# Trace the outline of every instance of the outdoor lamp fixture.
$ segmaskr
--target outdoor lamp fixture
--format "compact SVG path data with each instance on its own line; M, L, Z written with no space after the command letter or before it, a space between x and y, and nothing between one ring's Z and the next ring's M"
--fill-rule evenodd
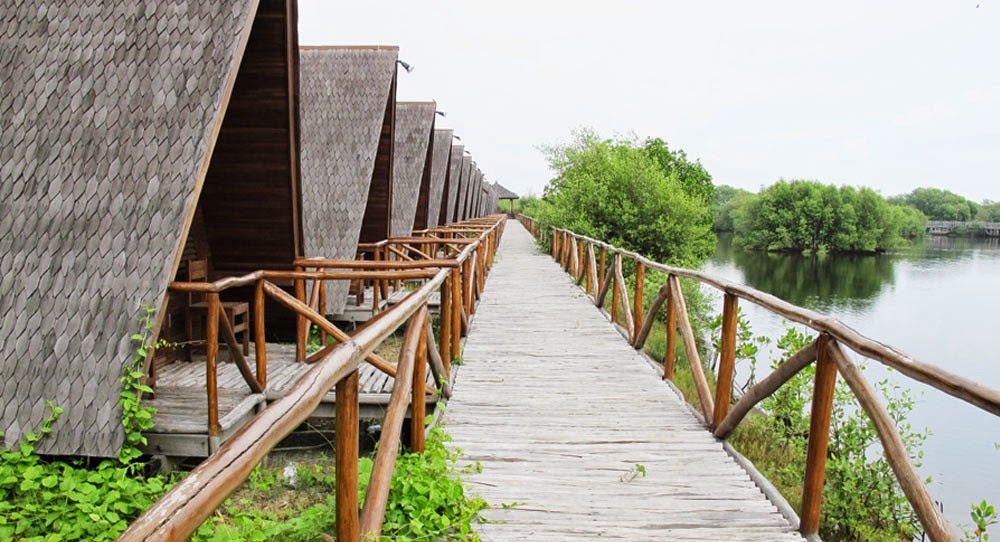
M401 66L402 66L407 73L411 73L412 72L414 68L408 63L402 60L398 60L395 62Z
M460 136L453 134L453 138L460 141L463 139Z
M446 112L438 110L435 110L435 114L446 118L447 115Z

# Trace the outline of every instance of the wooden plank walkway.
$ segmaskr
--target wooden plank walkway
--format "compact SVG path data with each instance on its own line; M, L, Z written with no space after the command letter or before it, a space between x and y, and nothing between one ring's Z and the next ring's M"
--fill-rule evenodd
M509 221L463 354L464 361L445 414L446 427L468 462L482 464L482 473L465 475L472 489L495 507L484 513L491 522L478 527L484 541L527 540L552 541L606 539L631 540L726 540L775 541L803 539L743 470L699 422L650 365L636 353L550 257L538 253L529 234L515 221ZM645 476L636 475L637 464L645 469Z

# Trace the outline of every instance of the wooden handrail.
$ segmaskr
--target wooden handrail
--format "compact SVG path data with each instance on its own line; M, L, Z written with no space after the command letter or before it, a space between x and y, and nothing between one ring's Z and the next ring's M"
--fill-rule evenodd
M652 327L652 321L665 304L667 308L667 350L664 356L664 377L672 380L676 331L680 329L704 419L717 438L726 439L756 404L772 394L807 365L817 362L817 371L810 422L810 431L800 528L804 534L811 535L818 531L821 499L834 384L837 373L841 374L875 427L890 465L923 527L933 540L955 540L954 536L912 464L896 428L860 371L847 357L842 348L847 347L860 355L897 370L902 374L1000 417L1000 391L916 359L890 346L865 336L839 320L792 304L767 293L693 270L664 265L627 250L561 228L552 228L552 257L578 281L580 270L573 261L582 242L588 256L601 249L601 268L603 272L605 254L613 254L613 264L597 290L584 289L600 308L609 289L614 295L610 320L616 321L618 298L627 303L627 292L622 291L621 259L627 257L636 262L636 315L641 314L642 269L647 268L666 273L668 278L649 310L632 324L630 341L637 350L643 347ZM756 304L777 315L815 330L820 337L796 353L750 389L730 408L735 345L737 304L740 299ZM724 306L719 377L714 400L702 369L679 281L680 277L692 279L724 292ZM518 216L522 223L529 223L526 217Z

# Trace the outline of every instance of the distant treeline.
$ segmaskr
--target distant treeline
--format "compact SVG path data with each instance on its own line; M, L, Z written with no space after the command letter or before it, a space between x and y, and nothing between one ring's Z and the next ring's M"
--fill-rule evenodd
M909 193L886 199L870 188L844 186L838 187L810 180L782 180L755 193L725 185L718 186L713 207L713 229L718 232L734 232L736 245L753 250L808 252L871 253L880 252L924 235L928 220L984 221L991 222L1000 220L1000 203L987 201L978 204L949 191L933 188L918 188Z

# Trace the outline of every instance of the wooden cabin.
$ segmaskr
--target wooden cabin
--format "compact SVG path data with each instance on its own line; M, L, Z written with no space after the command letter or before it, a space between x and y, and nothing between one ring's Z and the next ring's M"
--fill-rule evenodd
M263 267L287 268L301 251L298 185L297 74L296 0L204 2L177 11L172 4L99 3L84 11L75 3L25 0L4 17L0 40L17 48L17 55L0 55L5 90L0 95L0 203L0 358L0 428L9 447L40 426L48 400L65 410L36 449L45 454L109 457L117 455L123 442L119 377L137 350L130 337L140 331L144 306L159 309L153 331L170 335L173 305L165 311L167 287L190 258L205 260L212 276L244 272Z
M456 205L456 210L455 221L462 221L468 219L468 211L467 206L469 193L471 182L473 160L469 154L464 154L462 158L460 182L459 187L458 201Z
M394 167L397 47L377 46L322 46L300 48L301 76L302 169L304 252L306 256L333 259L355 259L359 243L377 242L389 237L392 213L392 180ZM336 315L345 311L349 286L346 281L335 281L327 287L326 312Z
M435 129L431 161L431 180L424 224L420 222L421 213L419 209L414 224L414 229L433 228L444 224L441 220L447 205L446 197L448 184L447 180L453 135L453 131L449 129Z
M411 235L418 217L418 209L422 209L420 220L422 224L426 224L426 211L430 188L434 125L436 106L435 102L396 102L396 119L393 182L393 202L391 232L391 237L406 237Z
M451 149L446 189L443 198L447 197L447 206L442 201L442 209L445 213L444 219L439 221L439 225L446 226L451 224L456 221L458 201L458 196L460 189L462 168L464 151L464 146L453 144Z

